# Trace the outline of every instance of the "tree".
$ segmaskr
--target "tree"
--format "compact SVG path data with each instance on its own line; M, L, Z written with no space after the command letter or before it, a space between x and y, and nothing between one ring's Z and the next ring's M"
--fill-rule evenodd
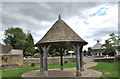
M107 55L112 56L116 55L117 50L120 45L119 44L119 37L117 36L113 33L109 35L109 39L108 39L104 42L106 43L102 45L106 47L105 53L104 51L104 54L109 54Z
M31 34L32 33L25 34L21 28L12 28L14 27L10 28L6 30L5 29L4 36L5 36L3 40L3 41L6 45L10 45L14 48L12 49L18 49L23 50L25 56L26 55L34 55L35 48L34 45L34 40Z
M27 55L34 55L35 51L34 42L34 40L31 34L32 33L28 33L26 37L26 46L24 47L25 49L24 50L24 54Z
M88 47L88 56L91 56L92 48L93 47Z
M120 46L119 39L119 37L113 33L109 35L110 38L108 40L110 44L111 44L114 49L115 49L119 48L117 47Z
M83 52L84 56L88 55L88 53L85 49Z
M12 28L14 27L10 28L6 30L5 30L4 34L4 38L3 41L6 45L10 45L15 49L24 49L22 48L25 42L25 34L21 28Z

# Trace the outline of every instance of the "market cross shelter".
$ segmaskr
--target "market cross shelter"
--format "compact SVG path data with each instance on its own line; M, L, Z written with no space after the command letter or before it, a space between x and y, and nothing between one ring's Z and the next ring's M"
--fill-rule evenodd
M47 71L48 71L47 57L47 53L50 52L50 51L55 49L61 53L61 70L63 70L63 54L66 48L67 49L72 49L76 50L76 76L81 76L81 72L83 69L83 54L82 52L83 46L88 44L88 43L76 34L66 23L62 20L60 14L58 18L58 19L55 23L48 31L43 37L42 39L35 44L35 46L39 48L40 54L40 69L41 73L43 72L47 75L49 75Z

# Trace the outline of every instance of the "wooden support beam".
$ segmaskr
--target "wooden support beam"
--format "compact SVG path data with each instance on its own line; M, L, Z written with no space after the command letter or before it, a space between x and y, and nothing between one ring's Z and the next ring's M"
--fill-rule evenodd
M43 72L43 53L44 52L40 53L40 71Z
M80 65L80 46L78 45L76 45L76 76L81 76Z
M43 51L43 71L47 71L48 69L47 58L47 54L49 49L51 45L47 45L49 46L46 45L45 46L41 46L41 47Z
M63 70L63 54L65 50L66 49L60 48L57 49L57 50L60 54L60 61L61 59L60 63L61 65L60 69Z
M84 71L83 62L83 51L82 53L83 46L81 46L80 51L80 70L83 71Z
M63 57L64 49L61 48L60 52L61 62L61 70L63 70Z
M43 51L43 57L44 65L43 63L44 71L46 71L48 70L47 57L47 51Z
M39 46L38 50L39 48L40 58L40 72L43 72L43 53L41 48Z

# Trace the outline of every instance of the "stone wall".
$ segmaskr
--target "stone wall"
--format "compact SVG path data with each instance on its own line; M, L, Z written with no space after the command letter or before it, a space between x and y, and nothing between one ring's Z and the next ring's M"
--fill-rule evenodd
M21 54L9 54L5 55L0 55L0 60L1 60L0 64L1 64L3 69L11 69L16 68L20 66L32 66L39 67L40 65L40 58L25 59L23 59L23 55ZM55 64L60 63L60 57L55 57L51 58L53 57L48 57L48 64ZM71 58L72 57L66 57L68 58L63 58L64 63L68 63L75 62L76 57L75 59L75 57Z
M114 58L113 57L111 58L95 58L94 61L97 62L107 62L111 63L116 62L120 62L120 57L119 56Z
M6 55L0 55L0 60L1 60L0 64L4 65L7 64L7 65L10 64L18 64L20 66L24 65L23 64L23 55L21 54L8 54Z
M9 54L12 48L12 47L8 45L4 45L0 43L0 54Z
M39 67L40 65L40 58L34 58L30 59L25 59L23 60L24 66L34 66ZM60 57L52 57L54 58L50 57L48 59L48 64L55 64L60 63ZM68 57L63 59L64 63L71 63L76 61L76 58L73 58L69 57L71 58Z

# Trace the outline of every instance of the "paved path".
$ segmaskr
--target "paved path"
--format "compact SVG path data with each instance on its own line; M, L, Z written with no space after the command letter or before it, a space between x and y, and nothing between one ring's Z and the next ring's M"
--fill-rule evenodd
M74 68L71 68L62 70L58 69L49 69L48 72L49 75L45 75L45 72L43 73L40 72L40 70L36 70L27 72L23 74L22 73L22 77L75 77L76 71L76 69ZM99 77L103 74L100 72L95 70L89 69L87 69L93 66L97 65L97 63L89 61L85 63L87 64L84 65L84 71L80 73L83 75L80 77Z
M87 62L84 66L85 71L83 72L82 73L82 77L98 77L102 76L102 73L98 71L91 69L89 69L89 68L94 66L98 64L94 62Z

